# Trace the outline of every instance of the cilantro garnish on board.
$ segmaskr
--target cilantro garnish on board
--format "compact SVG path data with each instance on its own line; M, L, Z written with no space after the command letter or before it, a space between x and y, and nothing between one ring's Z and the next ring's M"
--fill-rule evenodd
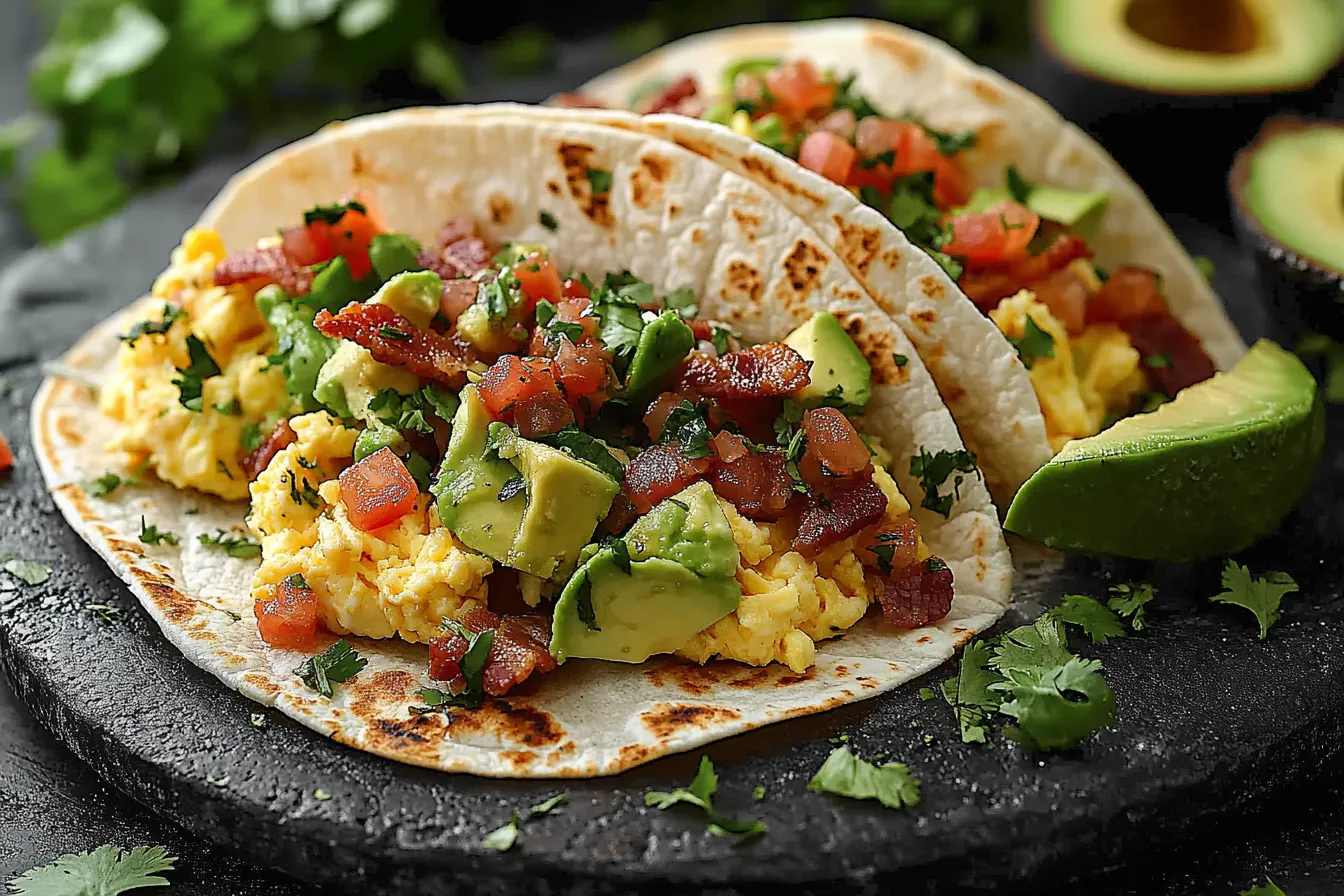
M860 800L873 799L893 809L909 808L919 804L922 800L919 782L911 773L908 765L898 762L887 762L879 766L858 758L847 745L841 745L832 751L822 766L808 783L809 790Z
M17 579L30 586L40 585L49 579L52 571L52 567L42 562L24 559L10 553L0 554L0 569Z
M325 697L330 698L333 694L333 683L342 683L352 678L365 668L367 660L361 657L343 637L333 644L325 651L307 660L295 669L295 673L307 686Z
M1029 313L1024 322L1023 335L1019 337L1007 337L1008 342L1015 348L1024 366L1030 371L1037 360L1044 358L1054 358L1055 341L1053 336L1037 324Z
M1111 595L1107 602L1107 606L1121 617L1127 620L1133 631L1142 631L1145 627L1145 606L1156 597L1156 588L1148 583L1138 583L1130 582L1113 586L1108 590Z
M144 888L169 886L169 881L160 874L174 870L176 858L167 854L166 847L137 847L127 850L108 844L89 852L63 855L50 864L30 870L9 882L8 887L16 896L115 896Z
M1243 607L1254 614L1259 625L1259 639L1263 640L1267 637L1269 630L1279 619L1281 601L1287 594L1299 591L1299 587L1288 573L1271 571L1260 577L1252 577L1248 568L1228 559L1222 573L1222 585L1224 590L1210 599L1215 602Z
M1248 889L1239 892L1239 896L1287 896L1287 894L1280 888L1266 875L1264 885L1254 884Z
M702 756L697 773L690 786L686 788L678 788L669 792L650 792L645 794L645 805L663 810L679 804L689 804L699 809L706 815L708 832L722 836L738 835L751 836L762 834L766 828L765 822L760 820L738 821L725 815L714 807L713 798L718 788L718 778L711 761L707 756Z
M506 852L516 844L521 825L529 821L551 814L567 801L567 794L561 793L529 808L523 816L514 811L507 823L487 834L481 841L481 847L500 852Z
M910 475L919 479L924 496L921 506L949 518L954 501L959 498L959 487L965 480L964 474L980 475L975 454L966 450L941 450L931 455L922 447L919 454L910 458ZM955 473L951 494L940 494L940 490Z
M1069 594L1064 596L1061 603L1047 611L1047 615L1063 623L1076 625L1081 628L1094 645L1104 646L1110 639L1124 636L1125 630L1118 615L1109 607L1091 596L1080 594Z
M220 374L221 369L209 353L202 341L194 335L188 335L185 339L190 361L188 367L178 369L178 375L171 383L179 389L179 402L189 410L198 412L202 410L204 380Z

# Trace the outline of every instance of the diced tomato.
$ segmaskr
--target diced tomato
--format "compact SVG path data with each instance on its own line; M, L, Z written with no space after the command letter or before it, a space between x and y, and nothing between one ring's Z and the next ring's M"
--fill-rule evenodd
M565 298L590 298L591 294L589 290L580 279L573 278L566 278L563 282L562 291Z
M945 253L970 260L989 263L1010 261L1027 256L1026 251L1040 224L1040 217L1015 201L1005 200L992 206L984 212L961 215L949 220L953 239L942 248Z
M673 111L685 100L696 96L698 88L694 76L684 75L641 101L634 110L640 114L650 114Z
M1036 298L1047 306L1055 317L1059 319L1070 335L1078 335L1084 330L1088 304L1091 293L1087 285L1077 273L1067 267L1052 272L1044 279L1029 285Z
M744 516L759 521L774 521L783 516L793 495L792 481L787 471L787 461L781 451L769 450L761 453L744 452L731 461L722 461L714 464L709 473L710 482L716 493L734 505Z
M709 441L720 462L731 464L749 452L743 437L724 429Z
M12 468L14 459L10 447L4 437L0 434L0 472Z
M1074 259L1091 257L1092 253L1084 241L1068 234L1060 234L1044 251L1007 263L995 265L968 263L967 269L957 283L963 291L978 307L987 312L993 310L1002 298L1015 294L1020 289L1045 278L1053 271L1065 267Z
M419 492L416 484L402 460L386 447L343 470L339 478L342 502L352 525L363 531L373 531L395 522L414 509Z
M852 167L857 157L857 151L841 137L828 131L818 131L811 132L804 140L799 150L798 161L802 166L819 174L835 183L843 184L847 182Z
M556 317L563 322L581 324L585 330L582 338L573 341L580 344L585 340L592 340L596 339L600 326L600 321L592 312L592 303L590 298L579 296L565 298L557 304L557 312Z
M766 87L777 100L777 106L785 111L801 117L813 110L828 107L833 103L837 85L823 81L813 64L805 59L787 61L772 70L766 75Z
M699 480L710 466L709 458L691 459L686 457L678 443L668 442L654 445L638 454L626 468L622 489L637 512L646 514L655 505Z
M1139 266L1125 265L1115 269L1087 306L1086 319L1088 323L1113 323L1121 325L1135 319L1169 314L1165 299L1162 294L1159 277L1156 272Z
M254 602L254 611L260 637L269 645L281 649L310 650L315 637L317 624L315 593L295 576L285 578L277 587L275 597L269 600L258 600Z
M858 555L863 564L884 574L898 573L916 561L918 554L918 527L914 520L908 517L904 517L893 524L885 525L879 530L861 538Z
M802 422L806 443L805 454L799 464L800 475L812 488L825 489L832 482L861 476L870 479L872 471L871 454L856 429L839 410L832 408L820 408L807 411Z
M525 314L537 301L546 300L556 304L562 297L563 285L555 264L552 260L538 253L534 253L514 264L513 273L517 278L524 293L530 301L529 305L523 309Z
M596 344L575 345L567 339L562 339L556 353L555 363L559 381L571 403L579 397L591 395L601 389L608 383L608 370L605 351Z
M920 563L913 564L890 576L879 576L878 598L887 622L895 627L905 629L927 625L945 617L950 610L954 595L952 572L946 564L936 557L931 557Z
M843 108L832 111L819 120L816 124L816 129L828 131L841 137L847 141L852 141L855 137L857 124L857 120L854 110L847 108Z
M327 238L333 253L341 255L349 266L352 276L358 279L368 275L372 268L368 253L369 244L380 231L370 215L351 209L345 212L339 222L329 226Z
M326 261L334 257L336 253L328 239L329 226L320 220L311 224L286 228L282 232L283 241L282 246L284 254L297 265L309 266Z
M513 407L520 402L538 395L550 393L559 395L559 389L556 381L553 362L547 359L534 357L522 358L512 354L501 356L486 372L479 388L481 396L487 408L496 419L511 420Z
M889 166L878 166L885 169L889 178L902 177L922 171L936 171L940 163L949 161L938 150L936 144L918 124L907 120L885 119L871 115L858 123L855 138L855 147L863 158L874 158L889 152L893 152L893 163Z
M565 426L576 423L576 418L573 410L559 392L543 392L517 402L512 409L512 414L520 435L529 439L534 439L557 432Z
M937 207L944 211L964 205L970 199L971 191L969 179L955 159L940 155L934 169L935 176L934 181L933 199Z

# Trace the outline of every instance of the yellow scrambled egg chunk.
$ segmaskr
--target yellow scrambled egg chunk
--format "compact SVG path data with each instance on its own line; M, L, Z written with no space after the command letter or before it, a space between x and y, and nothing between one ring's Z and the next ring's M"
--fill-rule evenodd
M120 347L114 372L100 394L100 410L122 424L112 448L147 455L149 468L165 481L180 488L194 488L233 500L247 498L248 483L239 466L244 427L261 425L269 418L292 407L281 369L269 367L266 356L275 350L274 339L246 289L213 286L213 269L224 256L224 245L212 231L190 230L173 254L171 266L156 280L150 298L137 303L129 320L161 321L173 306L186 313L161 334L145 335ZM186 339L195 334L221 369L221 374L204 379L201 411L183 407L175 380L190 363Z
M356 433L322 412L297 417L291 423L298 440L278 453L253 484L249 527L262 543L262 562L253 580L253 598L272 599L277 585L289 574L302 574L316 596L319 620L331 632L377 638L400 637L414 643L440 635L440 622L487 600L486 576L494 569L491 560L467 550L439 523L431 498L422 495L413 511L394 524L372 532L361 531L350 522L340 498L339 468L352 452Z
M1140 358L1124 332L1111 325L1092 325L1071 341L1064 326L1045 304L1037 300L1032 292L1025 289L1002 300L989 315L1005 336L1019 340L1025 333L1028 318L1053 339L1053 356L1035 358L1028 372L1045 419L1047 435L1056 453L1070 440L1090 436L1100 431L1108 414L1124 412L1130 408L1136 395L1146 388L1146 380L1139 366Z
M839 635L857 623L865 614L874 596L857 553L857 537L834 544L811 561L791 549L789 534L782 524L755 522L744 517L729 503L719 498L741 557L736 575L742 593L738 608L700 633L676 653L700 663L717 656L761 667L775 660L800 673L815 664L817 641ZM886 522L893 522L909 513L909 507L893 479L881 467L875 469L875 479L889 499ZM921 560L930 555L921 538L918 555Z

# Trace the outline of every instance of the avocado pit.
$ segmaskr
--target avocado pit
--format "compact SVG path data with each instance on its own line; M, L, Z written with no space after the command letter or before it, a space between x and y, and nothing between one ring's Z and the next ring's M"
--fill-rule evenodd
M1154 43L1182 51L1223 55L1234 55L1247 53L1257 48L1263 35L1255 15L1244 0L1131 0L1125 11L1125 24L1133 32Z

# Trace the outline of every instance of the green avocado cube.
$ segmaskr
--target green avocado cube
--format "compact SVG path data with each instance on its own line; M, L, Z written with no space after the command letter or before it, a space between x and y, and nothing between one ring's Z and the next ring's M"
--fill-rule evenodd
M666 310L642 329L628 369L625 388L628 395L638 397L649 392L683 360L695 345L695 337L693 331L674 310Z
M788 335L783 341L812 363L809 384L798 392L797 399L810 407L821 405L862 409L870 399L872 391L872 372L869 363L853 340L834 316L826 312L818 312L807 322Z

